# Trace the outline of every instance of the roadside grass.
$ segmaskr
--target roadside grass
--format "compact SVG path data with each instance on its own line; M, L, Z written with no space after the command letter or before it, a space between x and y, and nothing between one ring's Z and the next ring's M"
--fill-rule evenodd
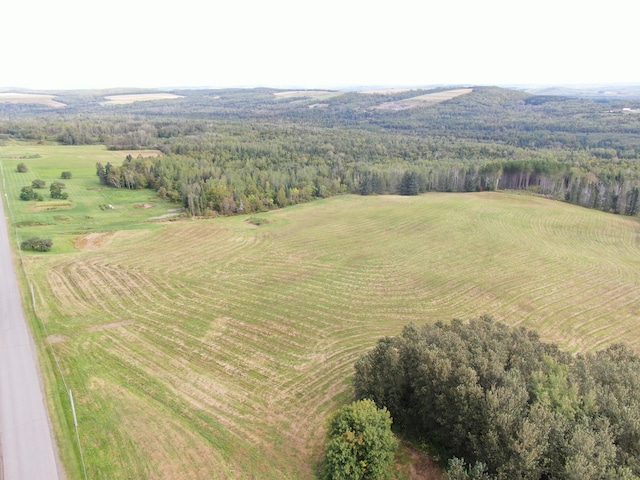
M45 231L54 237L54 249L49 253L24 255L24 272L33 286L39 319L46 325L48 339L35 321L38 343L56 354L75 400L80 434L89 478L206 478L313 479L321 456L328 415L352 399L353 362L382 336L397 335L405 324L474 317L486 313L511 325L523 325L539 331L544 339L559 342L572 351L591 351L622 340L637 350L640 345L640 223L637 218L617 216L540 198L495 192L371 197L343 196L256 215L156 224L144 219L172 206L154 199L151 192L98 189L94 170L95 158L110 153L91 146L81 157L75 147L40 147L41 159L25 161L31 171L18 175L6 153L13 146L0 148L0 158L19 234ZM74 171L67 188L73 207L58 211L35 211L16 197L27 175L49 181L63 170ZM61 444L73 445L74 438L66 394L50 374L48 389L59 418L55 422ZM72 446L64 457L70 478L80 478ZM400 461L401 478L410 478L406 455ZM112 211L99 210L100 203L121 207ZM141 203L155 203L153 208L135 208ZM32 299L24 293L27 311Z

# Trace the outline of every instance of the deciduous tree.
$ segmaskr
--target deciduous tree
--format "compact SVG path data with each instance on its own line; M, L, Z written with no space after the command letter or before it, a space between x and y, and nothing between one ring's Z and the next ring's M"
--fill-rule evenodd
M398 443L391 430L392 419L386 408L379 409L372 400L362 400L353 403L343 408L330 420L324 465L324 475L327 480L372 480L389 478L389 467L394 458Z

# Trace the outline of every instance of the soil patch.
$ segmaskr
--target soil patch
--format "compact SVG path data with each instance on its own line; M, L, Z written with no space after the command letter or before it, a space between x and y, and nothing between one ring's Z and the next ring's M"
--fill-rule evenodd
M53 334L46 337L46 339L49 344L53 344L63 342L67 339L67 337L63 335L59 334Z
M149 221L164 220L171 219L175 219L179 218L183 216L183 212L179 211L181 212L171 212L161 215L153 217L148 218Z
M75 239L73 243L75 247L80 250L96 250L110 243L113 238L115 234L114 232L98 232L96 233L91 233Z
M65 200L59 201L50 201L36 202L30 205L30 211L44 211L62 209L69 209L72 205L71 201Z
M428 454L417 449L409 443L402 441L400 445L400 454L408 463L403 462L403 465L396 468L402 473L402 477L411 480L444 480L444 475L442 469Z

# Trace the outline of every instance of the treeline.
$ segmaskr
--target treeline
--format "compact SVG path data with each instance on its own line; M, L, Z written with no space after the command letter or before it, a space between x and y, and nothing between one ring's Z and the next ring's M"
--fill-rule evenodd
M166 155L162 158L131 161L110 168L100 179L106 185L122 188L154 188L164 197L180 202L194 215L223 214L258 211L342 193L379 194L397 193L410 195L430 191L464 192L503 189L527 190L548 197L606 211L631 215L637 214L640 177L640 104L528 95L522 92L490 87L478 87L473 92L436 105L400 111L375 108L384 103L436 91L416 90L389 95L336 92L325 97L279 97L274 89L243 89L179 91L182 99L113 106L102 105L99 93L62 93L68 108L21 112L28 107L3 105L0 109L0 139L17 139L73 145L102 144L113 150L157 149Z
M395 426L407 437L419 443L425 442L449 460L449 478L522 479L628 479L640 477L640 401L636 393L640 387L640 358L624 346L615 345L595 354L572 356L560 350L557 345L542 342L534 332L521 328L509 328L486 316L469 322L455 320L450 324L438 323L421 327L409 324L400 336L382 338L373 350L359 359L355 366L354 384L357 399L373 399L379 408L386 407L392 415Z
M218 145L213 152L191 151L182 155L174 154L147 158L127 156L122 165L98 164L96 172L102 184L117 188L154 188L160 197L180 203L194 216L259 212L344 193L416 195L427 191L456 192L489 191L498 189L525 190L563 201L618 214L636 215L640 209L640 180L634 176L626 178L622 175L576 169L555 161L513 161L493 162L480 165L461 165L427 159L408 161L398 159L393 163L359 161L351 156L337 154L326 144L321 152L315 146L288 150L267 142L257 145Z

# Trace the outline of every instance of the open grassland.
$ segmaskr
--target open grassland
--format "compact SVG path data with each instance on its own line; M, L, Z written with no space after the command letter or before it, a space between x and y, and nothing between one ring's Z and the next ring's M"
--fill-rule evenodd
M6 93L0 93L0 103L12 103L35 104L40 104L52 107L62 107L67 106L64 104L55 100L53 95L21 93L4 92Z
M11 157L27 147L2 147L0 155L15 222L35 222L16 231L54 235L54 250L48 254L24 254L26 276L33 285L39 320L35 324L40 343L55 352L75 400L88 478L312 479L322 449L326 419L337 407L350 400L353 362L382 336L399 334L403 325L489 314L512 325L525 325L574 351L591 351L618 340L640 347L640 224L637 218L622 217L535 197L501 193L431 194L414 197L339 197L254 216L252 223L244 216L162 224L143 222L153 211L172 207L154 200L152 192L100 190L92 165L117 152L67 147L39 147L39 159L25 161L31 170L18 175ZM67 182L72 207L61 212L33 211L16 197L26 177L50 179L63 170L73 171L75 177ZM58 424L63 441L74 442L66 390L51 385L52 400L64 414ZM65 458L72 476L79 469L70 453ZM120 207L110 212L99 209L101 202ZM41 320L46 325L48 338L37 325ZM144 203L155 204L153 208L134 208Z
M107 101L104 105L117 105L130 104L135 102L163 100L169 100L183 98L183 96L167 93L147 93L145 94L127 94L106 96Z
M384 110L392 110L396 111L409 109L443 102L465 94L471 93L474 90L470 88L465 88L461 89L456 89L421 95L402 100L386 102L374 108Z

